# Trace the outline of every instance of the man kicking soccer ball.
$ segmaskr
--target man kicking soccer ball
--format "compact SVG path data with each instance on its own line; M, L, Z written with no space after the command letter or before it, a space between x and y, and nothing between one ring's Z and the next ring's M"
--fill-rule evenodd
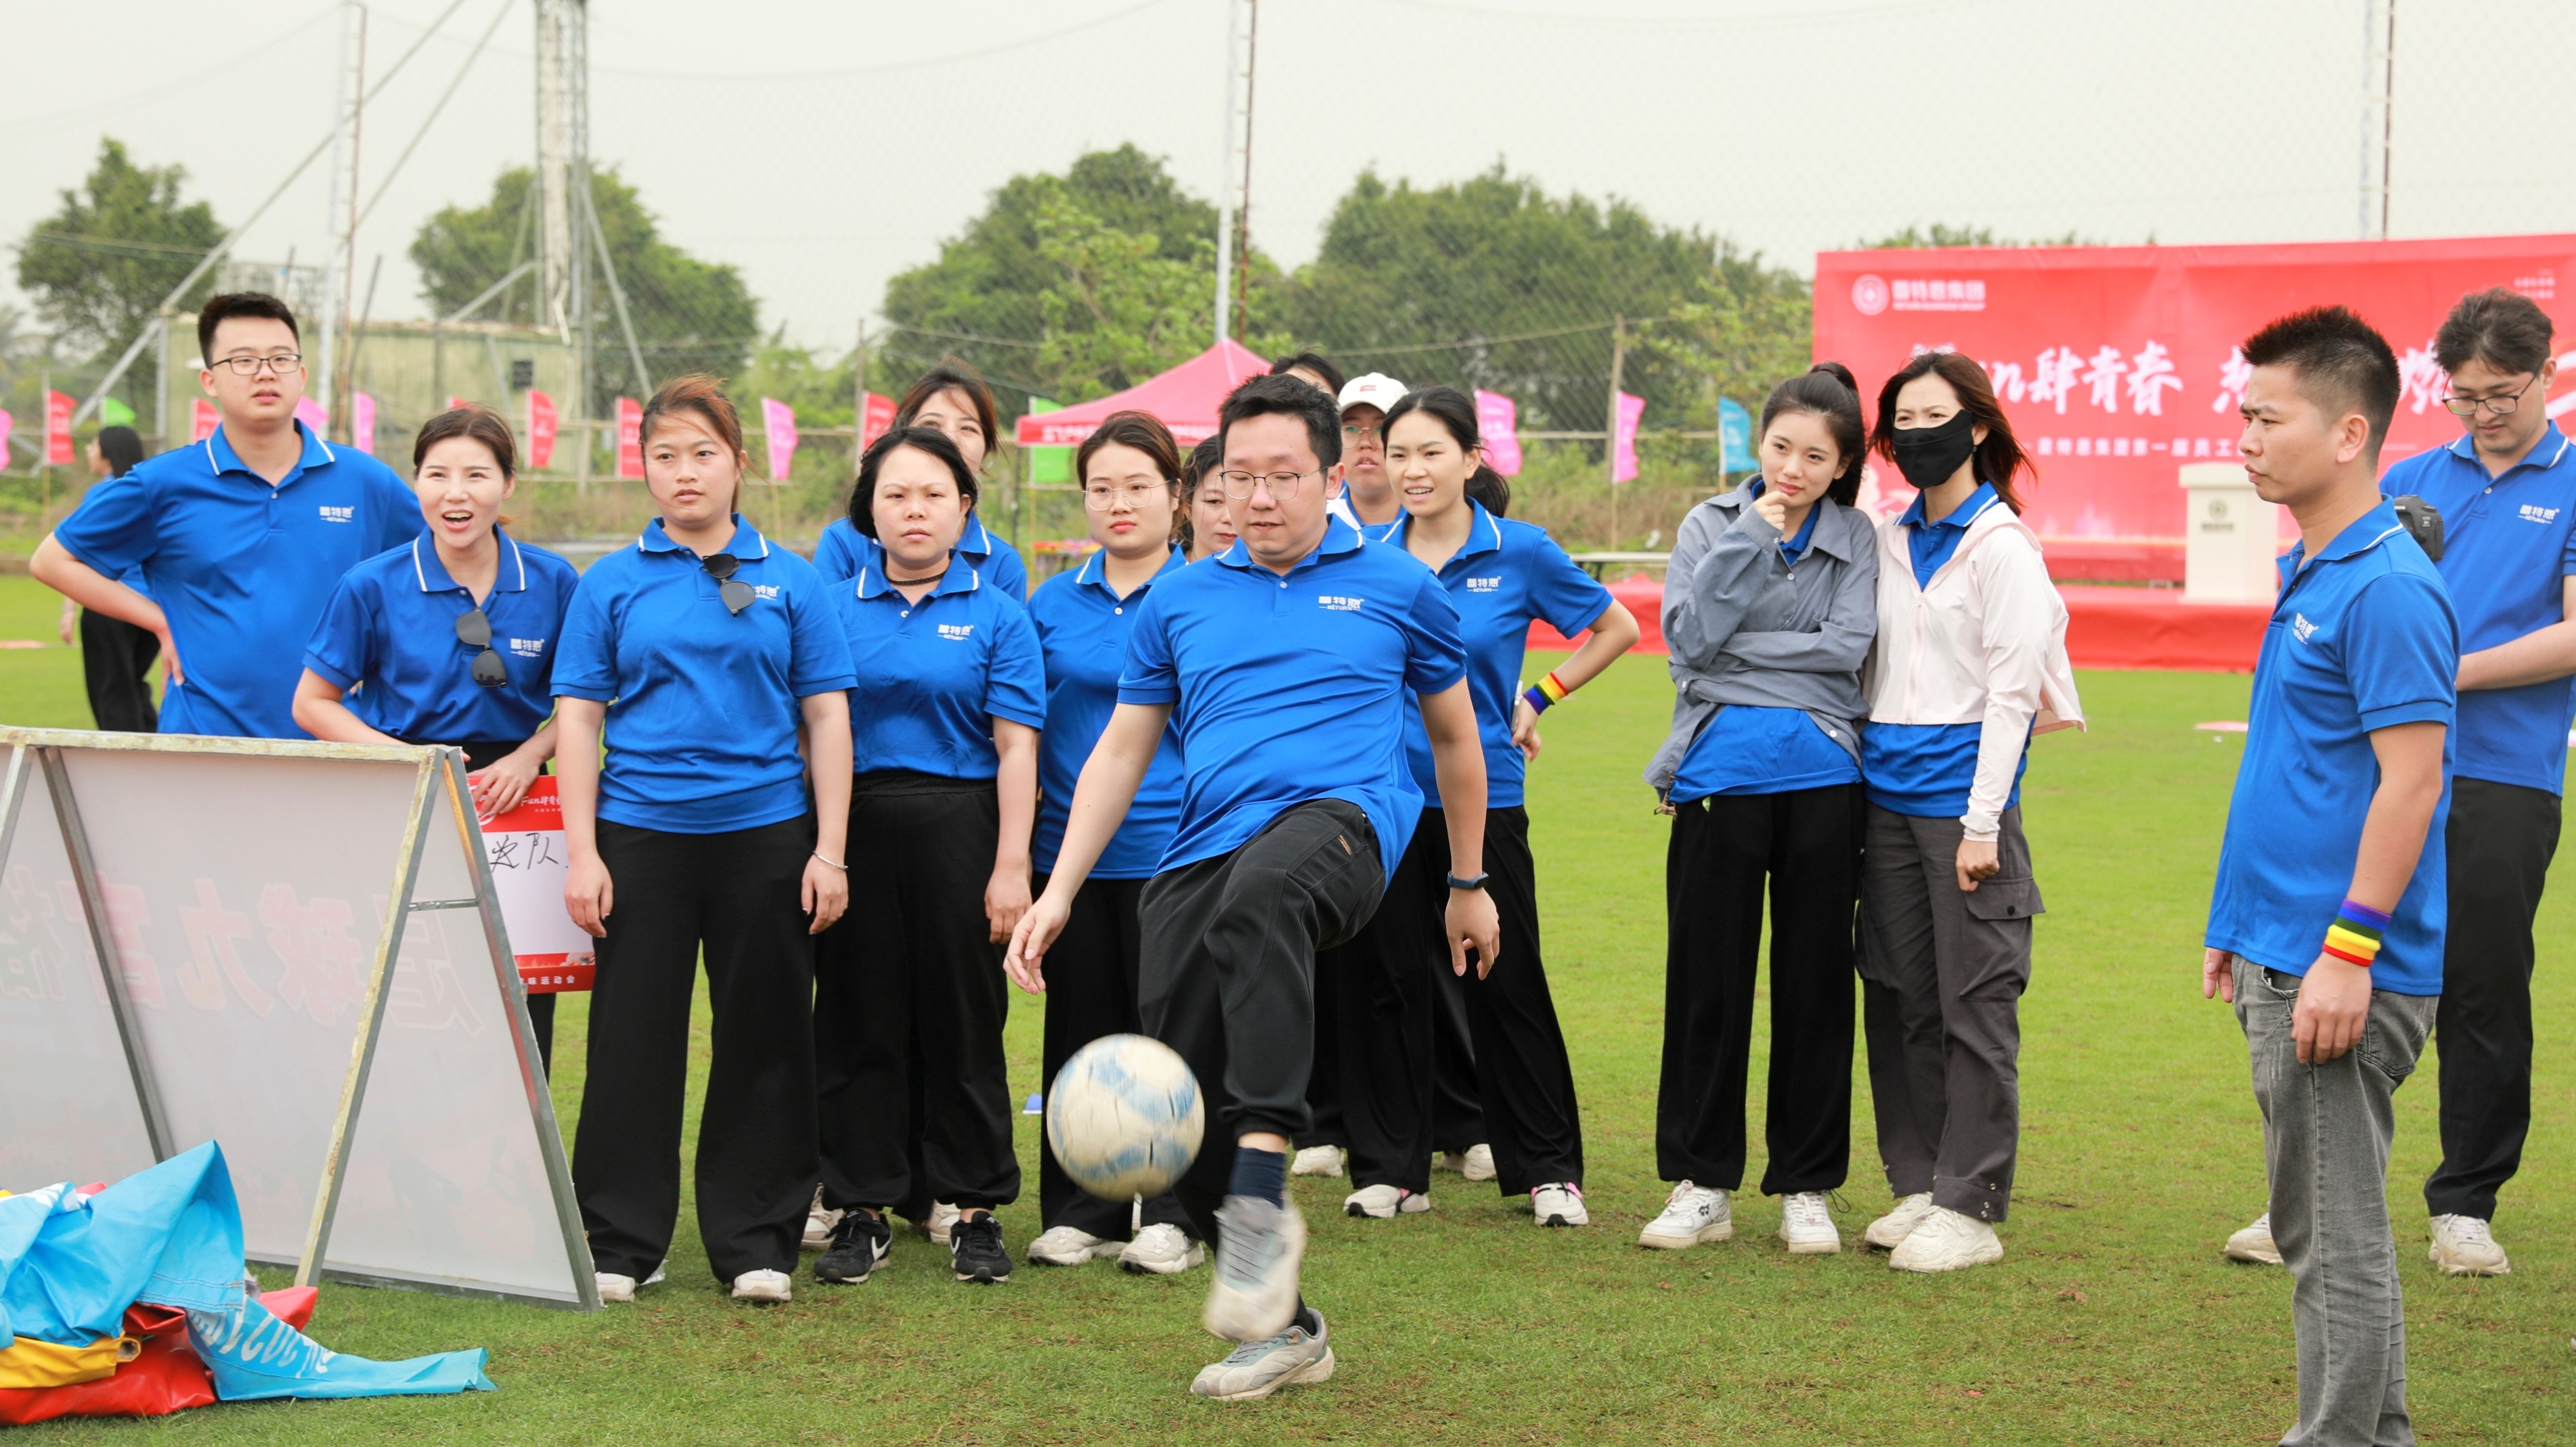
M1005 964L1023 988L1040 989L1043 956L1065 925L1074 896L1130 805L1168 721L1177 718L1187 776L1181 823L1142 898L1140 1009L1145 1032L1178 1050L1199 1080L1218 1126L1175 1193L1219 1254L1202 1324L1241 1347L1197 1375L1192 1392L1226 1401L1265 1397L1284 1385L1325 1380L1335 1367L1324 1321L1298 1294L1305 1225L1286 1197L1286 1152L1308 1120L1315 952L1353 936L1373 913L1422 806L1404 761L1405 691L1417 694L1444 798L1483 800L1485 771L1465 674L1459 615L1436 577L1400 549L1368 542L1326 510L1341 486L1340 423L1331 399L1293 376L1251 379L1229 396L1221 412L1222 480L1239 541L1207 562L1166 576L1149 594L1130 636L1118 707L1082 772L1049 888L1020 921ZM1498 922L1482 873L1483 807L1446 811L1453 864L1445 921L1454 960L1498 963Z

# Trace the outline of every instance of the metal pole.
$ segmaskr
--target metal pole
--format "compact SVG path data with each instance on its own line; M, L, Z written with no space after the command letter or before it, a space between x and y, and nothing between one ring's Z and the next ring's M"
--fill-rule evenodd
M168 308L163 307L157 319L158 330L155 350L158 360L156 384L156 439L159 450L169 450L173 445L170 428L170 367L169 344L172 316Z
M148 1142L157 1162L175 1154L175 1144L153 1068L141 1037L141 1025L128 992L127 980L93 857L60 749L21 747L15 750L10 773L14 784L26 755L32 752L39 758L98 965L133 1083Z
M1624 366L1624 316L1614 318L1613 351L1605 435L1604 475L1609 485L1610 507L1610 538L1608 547L1615 551L1618 547L1617 439Z
M1252 168L1255 85L1257 73L1258 0L1246 0L1248 17L1244 79L1242 181L1236 212L1234 327L1244 326L1251 266L1248 222Z
M2391 170L2393 162L2393 100L2395 53L2396 0L2381 0L2386 12L2385 57L2381 98L2380 190L2379 239L2388 240L2391 199Z
M1218 176L1219 212L1212 345L1221 346L1230 336L1228 303L1233 241L1232 214L1235 200L1230 179L1234 163L1235 141L1235 60L1238 30L1242 9L1239 0L1226 0L1228 16L1223 95L1223 139Z

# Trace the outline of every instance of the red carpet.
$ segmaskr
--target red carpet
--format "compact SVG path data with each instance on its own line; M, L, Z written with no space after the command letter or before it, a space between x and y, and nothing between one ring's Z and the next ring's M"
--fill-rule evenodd
M2068 586L2059 589L2069 609L2069 653L2077 667L2100 668L2249 672L2253 668L2271 612L2259 604L2194 604L2185 602L2179 589ZM1658 582L1639 573L1610 585L1613 595L1638 618L1642 634L1636 652L1666 652L1659 621L1662 588ZM1573 645L1544 622L1532 625L1528 646L1533 650L1568 651Z

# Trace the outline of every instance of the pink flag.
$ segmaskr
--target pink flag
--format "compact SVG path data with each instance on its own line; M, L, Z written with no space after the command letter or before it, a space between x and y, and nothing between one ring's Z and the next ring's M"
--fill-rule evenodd
M369 394L355 391L352 395L352 442L359 451L372 454L374 450L376 411L376 400Z
M14 426L14 418L8 411L0 408L0 469L5 469L8 459L8 442Z
M201 442L215 433L220 425L221 415L216 405L203 398L193 399L191 443Z
M859 443L862 451L879 436L891 429L895 413L895 405L892 399L873 393L865 393Z
M774 482L784 482L789 476L795 451L798 445L798 436L792 406L772 398L762 398L762 404L765 426L769 475Z
M1613 482L1623 482L1635 479L1638 475L1635 441L1645 406L1645 398L1622 392L1618 394L1618 412L1614 442L1614 459Z
M317 435L328 434L328 415L321 403L308 396L299 399L295 408L295 417L309 431Z
M634 399L619 397L616 402L616 478L627 480L640 480L645 476L640 434L641 430L642 405Z
M550 466L557 433L557 412L553 400L543 391L532 389L527 393L528 409L527 441L528 465L531 470L544 470Z
M1522 455L1516 434L1516 404L1508 396L1479 389L1473 393L1484 455L1496 473L1506 477L1517 476L1522 467Z
M44 461L52 465L70 464L75 461L72 433L72 420L76 405L75 400L66 394L49 391L46 396Z

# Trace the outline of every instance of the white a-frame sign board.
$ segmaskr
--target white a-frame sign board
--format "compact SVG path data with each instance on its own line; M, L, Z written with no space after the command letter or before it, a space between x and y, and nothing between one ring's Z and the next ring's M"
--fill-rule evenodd
M334 1278L590 1309L598 1306L592 1265L458 750L0 728L0 1189L115 1179L212 1138L229 1160L251 1259L297 1266L299 1283Z

